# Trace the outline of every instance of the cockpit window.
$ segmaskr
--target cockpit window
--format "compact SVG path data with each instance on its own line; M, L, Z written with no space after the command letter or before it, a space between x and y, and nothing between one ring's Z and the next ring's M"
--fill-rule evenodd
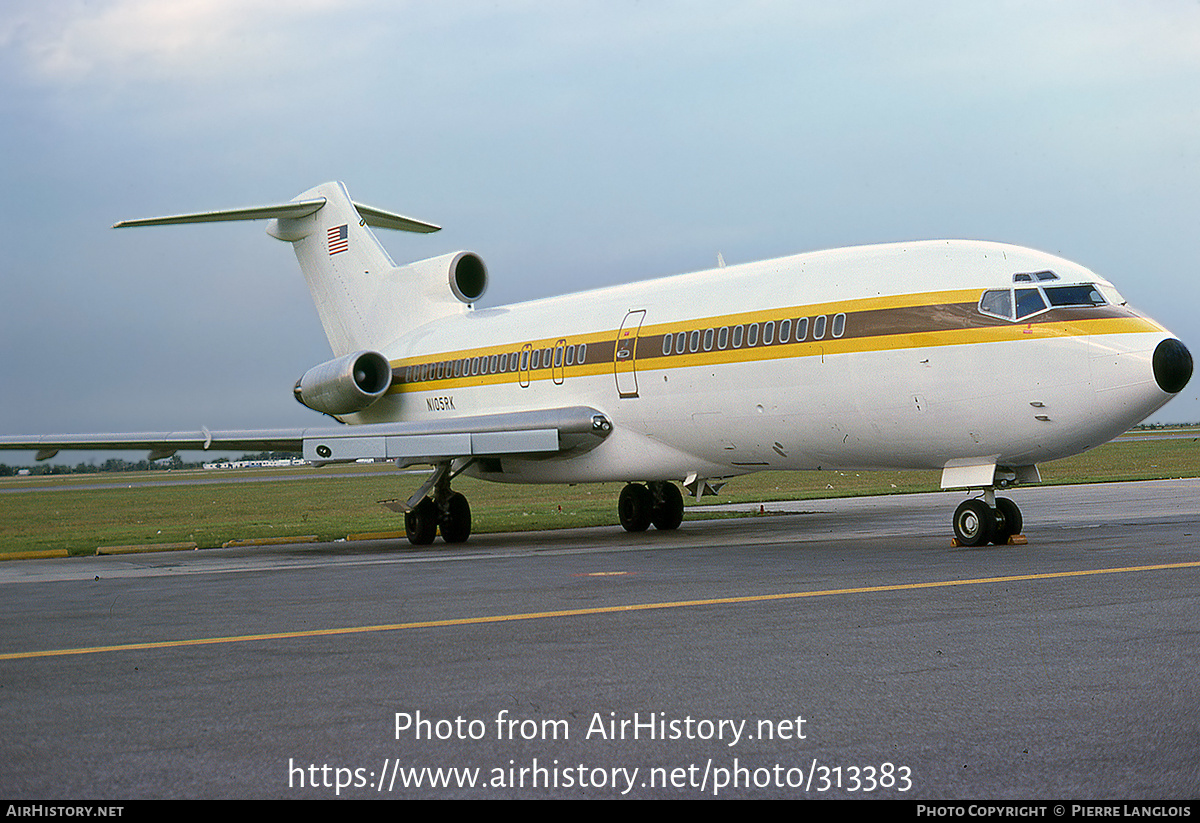
M1103 305L1107 302L1095 285L1087 284L1086 285L1046 287L1045 292L1051 306L1090 306Z
M1033 288L1017 288L1015 292L1016 318L1019 320L1046 309L1046 304L1039 289Z
M1033 279L1017 282L1030 282L1029 286L985 291L978 305L979 311L983 314L1009 320L1021 320L1053 307L1087 307L1103 305L1108 302L1099 288L1093 284L1053 286L1032 285ZM1052 272L1040 272L1028 275L1014 275L1014 281L1019 277L1037 278L1044 281L1041 275L1049 275L1054 279L1059 279Z
M982 313L1006 319L1012 319L1012 306L1011 291L1007 289L1001 290L990 290L985 292L979 303L979 309Z
M1060 279L1058 275L1051 271L1042 271L1033 273L1018 273L1013 275L1013 282L1046 282Z

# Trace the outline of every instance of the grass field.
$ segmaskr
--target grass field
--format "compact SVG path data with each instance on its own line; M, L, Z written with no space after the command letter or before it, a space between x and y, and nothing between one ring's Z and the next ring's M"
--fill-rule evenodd
M0 554L66 548L71 554L91 554L100 546L194 542L200 547L218 546L229 540L313 535L322 540L342 539L353 533L403 531L403 517L383 507L378 501L407 497L424 478L388 469L385 465L290 469L156 472L0 478ZM622 483L569 486L515 486L485 483L462 477L454 486L468 496L473 509L473 531L479 533L616 524L616 502ZM1044 483L1063 484L1200 476L1200 430L1196 438L1114 442L1077 457L1040 466ZM825 472L770 472L731 479L718 498L706 497L704 503L746 502L933 491L939 489L940 472ZM82 488L91 485L120 486L115 488ZM263 482L234 482L255 477Z

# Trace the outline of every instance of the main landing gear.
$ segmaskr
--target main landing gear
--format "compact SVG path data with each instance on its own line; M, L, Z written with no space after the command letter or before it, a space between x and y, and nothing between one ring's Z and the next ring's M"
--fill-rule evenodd
M960 546L975 547L991 543L999 545L1009 543L1010 539L1022 534L1023 521L1020 510L1014 502L1007 498L996 498L992 488L984 489L984 497L967 500L959 505L954 515L953 524L955 539Z
M425 497L409 512L405 513L405 531L411 545L420 546L431 544L439 530L445 543L455 544L465 542L469 537L471 529L471 514L468 500L462 493L452 492L442 504L430 497Z
M618 503L618 513L622 527L629 532L641 532L647 530L651 523L659 530L673 530L678 528L682 521L684 512L684 506L682 494L678 487L671 482L655 481L644 485L639 483L630 483L625 486L620 495Z
M431 545L439 529L444 541L449 544L464 543L471 533L471 511L466 496L450 489L449 463L439 465L433 476L417 495L420 499L405 514L405 528L408 541L415 546ZM425 495L432 487L432 496Z

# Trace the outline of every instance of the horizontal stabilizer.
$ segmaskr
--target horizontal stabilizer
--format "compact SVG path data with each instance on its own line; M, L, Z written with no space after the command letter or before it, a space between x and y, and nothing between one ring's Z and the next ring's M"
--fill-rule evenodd
M299 218L309 216L325 205L325 197L311 200L295 201L287 203L157 217L119 221L112 228L138 227L195 223L269 219L276 218Z
M250 220L301 218L314 214L326 204L326 197L293 201L287 203L258 206L118 221L112 228L120 228ZM355 202L354 206L365 223L370 226L417 233L430 233L440 230L441 226Z
M374 227L405 231L417 233L429 233L439 231L440 226L362 204L358 202L353 202L354 206L367 225Z

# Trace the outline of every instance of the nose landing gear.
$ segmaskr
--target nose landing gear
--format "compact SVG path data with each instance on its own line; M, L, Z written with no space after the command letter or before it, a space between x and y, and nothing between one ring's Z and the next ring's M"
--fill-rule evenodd
M992 543L998 545L1023 542L1022 536L1023 520L1020 510L1014 502L1007 498L995 498L994 489L989 488L984 491L984 499L973 499L965 501L958 506L953 518L953 527L956 544L960 546L975 547Z

